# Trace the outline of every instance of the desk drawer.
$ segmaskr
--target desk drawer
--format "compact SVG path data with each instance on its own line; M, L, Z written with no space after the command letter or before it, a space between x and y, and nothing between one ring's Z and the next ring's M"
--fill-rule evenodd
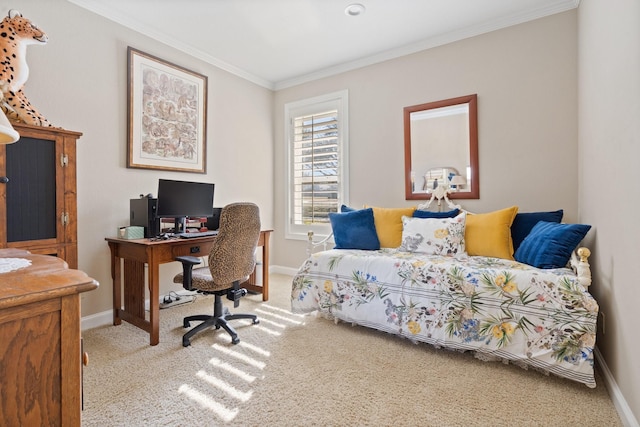
M209 254L212 244L211 242L202 241L185 243L178 245L172 246L172 254L173 258L180 256L184 256L189 255L198 257L207 256Z

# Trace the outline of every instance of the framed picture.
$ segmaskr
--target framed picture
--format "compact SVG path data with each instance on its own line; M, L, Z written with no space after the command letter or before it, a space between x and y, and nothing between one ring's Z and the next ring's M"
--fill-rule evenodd
M132 48L128 46L128 150L127 167L200 173L206 173L206 141L207 77Z

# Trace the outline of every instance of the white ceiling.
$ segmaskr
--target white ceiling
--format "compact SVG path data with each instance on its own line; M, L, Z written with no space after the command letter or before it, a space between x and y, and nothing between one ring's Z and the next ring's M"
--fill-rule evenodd
M267 88L278 89L379 62L487 32L576 8L580 0L210 0L67 0L75 4ZM347 16L344 9L353 2L366 6L366 10L361 16Z

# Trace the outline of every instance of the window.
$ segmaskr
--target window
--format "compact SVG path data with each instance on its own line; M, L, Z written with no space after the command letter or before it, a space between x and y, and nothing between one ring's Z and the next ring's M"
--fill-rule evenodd
M285 105L285 120L287 164L288 169L287 190L287 215L286 238L305 239L309 230L319 235L328 235L331 231L328 213L339 212L341 204L348 204L346 167L348 163L347 155L348 127L347 119L348 103L347 90Z

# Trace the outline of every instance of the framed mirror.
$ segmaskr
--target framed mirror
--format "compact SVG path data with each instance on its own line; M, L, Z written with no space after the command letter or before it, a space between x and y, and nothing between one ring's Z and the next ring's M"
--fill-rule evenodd
M477 94L455 98L406 107L404 108L405 156L405 188L406 200L429 200L434 189L443 185L450 190L449 199L479 199L478 131L477 126Z

